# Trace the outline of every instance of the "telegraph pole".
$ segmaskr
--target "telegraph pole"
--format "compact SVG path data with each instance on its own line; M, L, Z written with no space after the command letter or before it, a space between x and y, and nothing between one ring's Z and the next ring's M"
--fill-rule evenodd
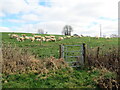
M100 37L102 37L102 27L101 29L102 25L100 23Z

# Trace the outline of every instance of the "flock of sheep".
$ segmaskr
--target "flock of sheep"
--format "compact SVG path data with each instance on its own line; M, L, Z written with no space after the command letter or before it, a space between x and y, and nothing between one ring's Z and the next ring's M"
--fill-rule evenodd
M60 36L57 38L54 36L43 36L32 34L32 36L28 36L25 34L23 34L20 36L16 34L8 34L11 39L15 38L17 41L22 42L26 40L29 40L33 42L36 41L43 42L41 41L50 42L50 41L53 42L60 41L65 39L69 39L73 37L85 37L83 35L79 36L63 36L65 37ZM99 39L101 37L97 36L96 35L95 39ZM106 37L104 38L108 39L111 37Z
M60 41L65 39L69 39L74 36L70 36L62 37L61 36L57 38L54 36L44 36L36 35L32 34L32 36L28 36L25 34L23 34L20 36L16 34L8 34L11 39L13 39L13 38L20 42L22 42L26 40L29 40L33 42L36 41L42 42L43 41L47 42L51 41L52 42L56 42L57 40Z

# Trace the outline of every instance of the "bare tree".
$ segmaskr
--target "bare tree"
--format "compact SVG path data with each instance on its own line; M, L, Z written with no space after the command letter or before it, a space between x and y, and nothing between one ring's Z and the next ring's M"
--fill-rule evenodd
M38 29L38 33L40 34L44 34L44 30L42 29Z
M65 25L63 29L62 34L67 35L71 35L71 32L73 32L73 28L69 25Z

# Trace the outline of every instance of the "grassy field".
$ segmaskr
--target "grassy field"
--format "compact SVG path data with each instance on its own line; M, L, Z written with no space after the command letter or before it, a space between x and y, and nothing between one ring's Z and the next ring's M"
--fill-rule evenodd
M112 73L108 72L104 72L104 73L97 69L96 70L92 70L92 71L87 69L85 70L72 70L74 71L67 69L62 69L55 72L52 72L52 71L47 74L41 74L43 75L39 74L31 73L27 74L23 73L25 74L18 74L6 76L5 74L5 76L3 75L4 80L3 81L3 88L98 88L97 84L96 84L97 82L95 81L99 80L100 77L105 78L115 78L115 75Z
M7 74L3 73L3 78L2 82L3 84L3 88L98 88L101 86L98 86L99 80L101 83L101 79L107 79L116 78L116 74L114 73L112 73L105 69L90 68L86 68L82 69L80 68L76 69L65 67L58 69L53 69L56 68L57 64L54 65L56 66L53 65L54 68L49 69L49 68L47 70L50 72L46 73L42 73L42 74L38 72L25 73L20 73L14 74L16 73ZM23 49L27 50L30 54L23 55L19 55L21 54L20 50L15 49L10 51L9 49L7 50L6 48L4 51L5 55L3 55L5 60L5 63L4 63L8 71L5 72L7 72L9 71L9 67L12 71L15 67L11 65L12 63L13 65L14 61L21 63L20 65L24 64L22 65L23 69L26 69L27 64L31 62L27 61L22 61L22 60L29 58L30 55L35 55L35 58L32 59L39 59L50 58L50 63L49 61L45 61L43 59L43 65L45 62L45 64L44 68L41 68L40 70L44 70L45 67L46 69L49 62L49 66L51 66L51 64L58 63L57 61L53 62L50 57L51 56L55 57L55 59L58 59L59 57L59 45L63 44L66 45L80 45L83 43L85 43L86 44L88 49L99 47L101 48L99 49L105 51L103 52L107 52L110 50L118 47L118 38L112 38L108 39L102 38L96 39L93 37L80 37L82 38L75 37L70 39L66 39L61 41L51 42L42 42L42 44L41 45L39 41L32 42L28 40L27 40L23 42L19 42L15 39L10 39L8 35L10 33L2 33L2 43L9 44L13 46L14 47L19 47L19 49ZM24 34L25 34L28 36L32 36L32 34L28 33L15 33L19 35ZM36 66L35 67L33 63L32 69L34 66L34 70L36 68L39 63L35 63ZM55 35L56 37L57 38L63 35ZM76 48L70 48L73 50L78 49ZM17 55L20 58L14 59L16 58ZM20 66L18 65L20 64L16 64L16 67ZM14 58L13 62L11 58L11 57ZM45 35L40 35L43 36L47 36ZM11 55L7 55L8 54L12 54ZM92 50L91 53L93 53ZM15 52L10 52L13 51ZM7 58L6 55L8 56ZM18 60L20 59L21 61ZM38 70L36 71L39 71L39 69Z
M77 38L65 39L61 41L51 42L42 42L42 45L39 44L41 43L37 41L33 42L32 42L28 40L27 40L24 42L19 42L15 39L10 39L8 35L10 33L2 33L2 41L5 43L12 43L13 45L17 45L18 47L28 49L31 53L35 55L39 58L44 58L52 56L58 58L59 58L59 45L63 44L66 45L82 45L80 44L84 43L86 44L88 48L98 47L98 46L102 48L102 50L106 51L110 48L117 48L118 46L118 38L114 38L106 39L104 38L96 39L92 37L85 37ZM27 34L29 33L25 34L28 36L32 36L32 34ZM59 36L63 36L61 35L55 35L57 39ZM20 35L25 33L16 33L19 35ZM43 36L47 36L45 35L40 35ZM74 51L74 48L73 49Z

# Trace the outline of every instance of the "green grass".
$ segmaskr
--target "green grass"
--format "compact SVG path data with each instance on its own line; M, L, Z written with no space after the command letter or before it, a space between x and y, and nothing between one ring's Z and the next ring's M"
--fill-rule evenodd
M105 39L105 38L96 39L92 37L88 38L90 37L73 38L69 39L65 39L61 41L51 42L43 42L41 46L40 43L41 42L34 41L36 42L32 42L28 40L27 40L24 42L19 42L15 39L10 39L8 35L10 33L2 33L2 41L5 43L12 43L13 45L17 45L18 47L28 49L31 53L35 55L39 58L44 58L48 57L53 56L57 58L59 58L59 45L63 44L66 45L82 45L80 44L84 43L86 44L88 48L97 47L98 47L98 46L102 48L102 50L106 51L110 48L112 47L113 48L117 48L118 46L118 38ZM32 34L28 33L17 33L18 35L25 34L28 36L32 36ZM59 36L63 36L61 35L55 35L57 39ZM74 46L73 48L72 46L72 50L75 50ZM40 36L44 36L46 35L42 35Z
M97 88L97 85L95 81L94 80L95 78L99 78L101 76L101 72L98 70L96 70L92 71L87 69L85 70L73 70L73 71L65 69L63 69L58 71L52 72L52 71L48 74L42 74L42 75L37 73L33 74L35 73L25 74L18 74L6 76L6 75L2 77L4 78L3 83L3 88ZM104 73L103 77L106 76L110 78L114 77L112 73L106 73L108 72Z

